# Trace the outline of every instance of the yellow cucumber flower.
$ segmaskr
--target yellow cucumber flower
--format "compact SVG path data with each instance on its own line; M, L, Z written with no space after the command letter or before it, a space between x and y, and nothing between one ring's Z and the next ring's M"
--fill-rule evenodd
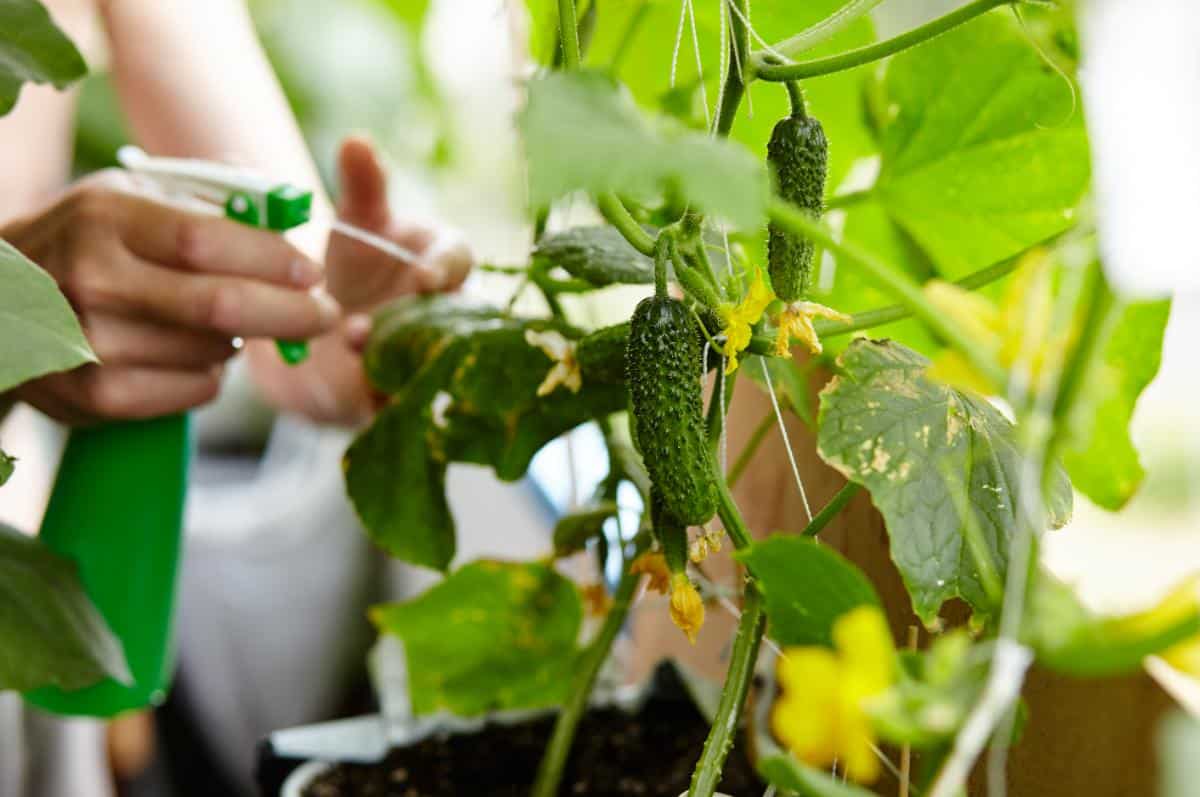
M685 573L677 573L671 576L670 615L672 620L687 636L690 643L695 644L697 635L705 620L705 609L699 593Z
M725 374L732 373L738 366L737 355L746 349L752 339L752 328L761 318L766 308L775 297L761 270L755 269L749 288L740 302L735 305L728 302L721 303L717 309L726 339L723 352L727 359Z
M776 318L777 332L775 351L776 355L782 357L790 357L791 342L793 338L804 344L812 354L821 354L822 347L813 324L813 318L820 317L837 321L847 322L851 320L849 316L833 309L816 303L805 301L799 301L788 305Z
M576 343L568 339L560 333L552 330L540 332L530 329L525 331L525 341L529 345L540 349L555 363L536 391L536 395L540 397L548 395L560 386L565 387L573 393L578 393L582 386L582 375L576 355Z
M888 690L895 680L896 654L891 635L881 610L873 606L861 606L842 615L833 625L834 650L816 646L794 647L785 650L779 660L776 674L783 693L772 709L771 722L775 735L800 760L817 767L827 767L837 761L850 779L860 783L871 783L879 777L879 763L873 751L874 732L866 707L867 702Z
M647 575L650 579L646 589L666 595L670 587L671 575L664 556L661 552L645 552L636 558L630 567L630 572L636 575Z

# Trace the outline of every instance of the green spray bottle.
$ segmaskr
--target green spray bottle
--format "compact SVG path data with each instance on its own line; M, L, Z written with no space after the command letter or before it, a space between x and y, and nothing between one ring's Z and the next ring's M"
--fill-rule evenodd
M39 534L46 546L76 562L83 587L123 646L133 680L129 684L110 679L74 692L48 686L25 694L27 701L40 708L60 714L106 717L160 703L165 698L174 664L171 654L173 620L191 445L188 416L183 414L142 421L123 422L71 431ZM152 158L137 148L125 147L118 156L124 167L167 188L185 191L198 198L222 206L225 216L250 225L281 232L309 221L313 194L218 164L191 160ZM299 363L309 355L304 341L277 341L278 352L289 365Z

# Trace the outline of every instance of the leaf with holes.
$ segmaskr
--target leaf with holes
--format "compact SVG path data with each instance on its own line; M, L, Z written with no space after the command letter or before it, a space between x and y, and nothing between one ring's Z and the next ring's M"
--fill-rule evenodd
M400 639L404 645L414 714L425 715L444 709L461 716L473 716L496 710L540 708L559 704L565 695L574 662L582 617L582 604L576 587L547 564L514 563L485 560L466 565L420 596L408 602L372 607L370 617L379 629Z
M987 592L989 572L1002 591L1010 541L1022 522L1017 503L1024 465L1011 424L983 397L951 389L923 376L929 361L909 349L888 341L857 340L838 358L839 373L821 393L818 440L820 456L844 475L868 489L888 528L891 552L913 600L915 613L927 624L934 621L943 601L960 596L985 617L998 608ZM1067 521L1071 507L1071 487L1061 470L1055 474L1047 498L1048 524L1057 528Z

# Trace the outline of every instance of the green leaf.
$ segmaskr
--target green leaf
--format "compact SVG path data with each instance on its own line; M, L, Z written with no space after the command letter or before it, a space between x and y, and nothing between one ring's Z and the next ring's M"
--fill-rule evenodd
M0 240L0 318L0 392L6 391L22 383L49 373L71 369L85 363L97 361L70 306L51 277L4 240ZM6 12L0 9L0 21Z
M735 553L735 558L747 566L756 578L765 598L771 637L783 645L816 645L832 646L832 628L835 621L847 612L861 605L881 605L872 584L858 568L832 549L810 538L776 535Z
M553 543L556 557L565 557L584 549L588 540L597 537L602 533L605 522L618 514L618 505L612 501L601 501L565 515L556 522L553 538Z
M856 340L838 359L840 372L821 393L818 441L820 456L849 479L867 487L888 528L891 552L912 597L915 612L926 624L933 622L943 601L960 596L985 616L996 608L987 593L978 559L990 565L1002 587L1010 541L1020 521L1015 491L1023 465L1012 426L985 398L952 389L923 376L929 361L909 349L887 341ZM1056 527L1064 524L1070 515L1071 491L1065 474L1058 473L1048 499L1049 523ZM973 552L970 540L973 536L980 544Z
M386 8L411 31L418 34L423 28L432 0L376 0Z
M512 481L523 477L533 456L547 443L583 422L624 409L628 399L624 385L586 381L578 394L562 386L542 397L537 390L555 364L540 348L527 342L526 333L557 333L573 342L581 333L552 321L511 318L490 307L465 306L450 296L401 300L384 309L378 316L364 357L369 378L381 390L394 394L391 402L352 444L345 457L347 491L371 538L388 552L413 563L444 570L454 555L454 525L444 495L445 469L451 461L490 465L500 479Z
M1185 583L1155 607L1132 615L1118 616L1101 616L1084 606L1070 586L1041 570L1034 580L1026 610L1023 631L1024 641L1035 650L1038 662L1049 669L1077 677L1099 677L1139 671L1144 659L1200 633L1200 607L1197 603L1195 580Z
M131 678L121 646L83 590L74 563L52 552L36 540L0 525L0 640L0 691L9 689L24 691L51 685L67 690L74 690L89 686L107 677L130 684Z
M1156 375L1160 364L1163 338L1170 309L1169 301L1131 303L1124 308L1103 351L1102 362L1088 385L1081 390L1081 403L1074 412L1063 461L1075 487L1099 505L1111 510L1120 509L1136 492L1145 475L1129 433L1129 425L1139 396Z
M654 280L655 263L633 248L615 228L607 225L587 227L575 227L543 237L534 250L535 256L544 259L549 265L560 267L573 276L583 279L599 288L617 283L628 284L651 284Z
M547 564L478 561L461 568L422 595L409 602L373 607L370 618L381 631L398 637L404 643L414 714L426 715L443 709L467 717L495 710L547 707L559 703L565 694L574 659L582 617L581 601L574 585Z
M890 214L934 260L942 276L951 279L1018 252L1072 225L1075 208L1089 185L1090 169L1087 136L1069 83L1045 66L1008 10L997 10L891 59L884 83L886 115L881 133L882 165L875 192Z
M15 465L16 459L7 454L3 449L0 449L0 486L3 486L13 474Z
M842 782L829 774L801 762L789 755L781 754L762 759L758 765L758 770L762 777L780 790L794 793L803 797L872 797L873 792L848 782Z
M528 104L518 117L529 161L530 203L537 209L572 191L605 192L652 196L669 189L705 212L721 216L739 227L752 227L762 222L770 187L763 161L735 144L688 130L667 118L649 119L641 114L628 94L604 75L592 72L552 73L532 80L528 87Z
M74 45L55 24L42 4L36 0L4 0L0 5L0 115L6 114L14 107L23 84L27 82L52 84L60 90L87 73L87 65Z

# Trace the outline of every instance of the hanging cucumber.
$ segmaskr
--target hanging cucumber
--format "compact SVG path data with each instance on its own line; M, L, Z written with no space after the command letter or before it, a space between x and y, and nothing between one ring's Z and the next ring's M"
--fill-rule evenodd
M828 158L828 143L820 122L805 113L803 100L794 84L789 84L792 101L792 114L775 125L768 146L768 163L774 173L781 196L819 218L823 210ZM797 301L805 295L811 283L815 246L810 239L789 233L773 223L769 226L768 257L770 279L776 295L787 304Z
M626 356L626 377L631 400L633 433L652 481L662 496L663 507L685 525L699 525L709 520L716 512L717 494L704 425L700 380L702 351L701 333L693 315L681 301L657 295L641 301L632 317Z

